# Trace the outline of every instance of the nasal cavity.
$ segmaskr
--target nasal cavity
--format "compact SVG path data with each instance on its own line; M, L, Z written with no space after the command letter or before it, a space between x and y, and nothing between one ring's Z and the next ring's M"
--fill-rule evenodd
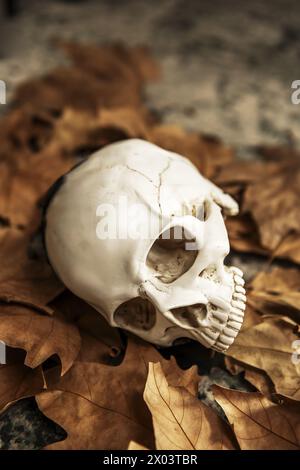
M193 248L196 245L195 240L182 226L175 226L163 232L151 247L146 260L146 264L154 276L163 282L168 284L176 280L191 268L197 257L199 251Z
M171 310L173 314L176 319L183 327L190 328L198 328L201 323L207 315L207 309L206 305L202 304L195 304L195 305L184 307L175 308Z

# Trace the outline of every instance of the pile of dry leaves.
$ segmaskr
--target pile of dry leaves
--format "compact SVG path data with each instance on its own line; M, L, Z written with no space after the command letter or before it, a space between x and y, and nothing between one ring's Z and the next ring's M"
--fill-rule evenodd
M53 71L46 76L24 84L17 91L13 108L0 124L0 339L10 347L8 364L0 367L0 407L3 412L11 404L25 397L34 396L41 411L67 431L67 438L48 447L54 449L240 449L297 449L300 445L300 359L295 352L299 335L300 311L299 269L300 257L300 184L299 155L295 150L286 148L261 148L261 160L242 162L236 159L233 151L213 138L186 132L178 127L161 125L143 103L143 89L145 82L159 78L159 68L145 48L129 48L119 45L104 47L60 44L70 58L70 65ZM198 383L202 380L195 366L183 372L173 359L167 360L152 346L129 336L125 347L118 331L111 328L91 308L63 288L44 259L28 257L29 242L39 223L38 202L51 184L81 159L105 144L130 137L141 137L189 157L205 175L211 178L239 201L242 215L227 221L231 244L236 251L261 254L266 260L266 269L258 274L248 286L248 304L243 329L225 356L226 369L232 374L242 374L258 391L244 392L213 386L213 396L224 412L223 418L197 398ZM288 260L276 267L272 267L273 261L278 258ZM195 362L202 363L201 355Z

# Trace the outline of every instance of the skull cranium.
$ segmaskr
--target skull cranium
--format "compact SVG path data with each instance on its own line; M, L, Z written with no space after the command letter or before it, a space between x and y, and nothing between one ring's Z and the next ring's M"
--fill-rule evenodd
M162 149L151 143L137 139L130 139L101 149L67 175L48 206L46 217L45 240L49 259L55 271L68 288L91 305L104 316L111 325L126 329L148 341L163 346L167 346L182 338L194 339L206 346L224 352L233 342L242 324L246 301L242 271L237 268L224 266L224 258L229 252L229 243L222 212L234 215L238 212L238 206L232 198L202 176L188 160L179 155Z

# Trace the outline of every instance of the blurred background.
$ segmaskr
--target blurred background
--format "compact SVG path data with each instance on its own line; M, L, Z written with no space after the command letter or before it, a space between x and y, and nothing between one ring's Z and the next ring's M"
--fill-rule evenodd
M241 153L247 154L248 147L262 143L300 144L300 106L291 104L291 82L300 78L299 64L300 58L300 3L296 0L250 1L228 0L154 0L150 1L130 0L41 0L3 0L0 27L0 78L7 83L8 105L16 85L24 79L41 74L64 60L63 55L52 47L53 39L59 37L84 42L105 43L119 40L128 44L148 44L163 67L163 79L147 88L147 100L150 107L157 111L165 122L177 123L187 128L218 135L226 142L237 146ZM0 112L5 112L2 105Z

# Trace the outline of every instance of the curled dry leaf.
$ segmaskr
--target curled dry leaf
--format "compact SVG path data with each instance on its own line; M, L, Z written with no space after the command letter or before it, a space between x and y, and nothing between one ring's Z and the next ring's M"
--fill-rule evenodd
M165 377L160 363L150 363L148 376L144 394L144 398L152 415L155 436L156 448L160 450L204 450L213 449L218 450L233 449L234 447L230 432L226 425L211 409L207 407L191 394L184 387L174 387L169 385Z
M0 412L4 411L9 405L23 398L30 397L42 391L44 387L44 379L43 372L41 367L34 369L27 367L22 364L8 364L4 366L0 366Z
M280 318L266 318L263 322L240 332L234 343L225 354L243 363L265 371L274 384L276 392L296 400L300 400L300 364L292 360L294 351L293 347L294 341L300 339L294 323Z
M0 339L9 346L22 349L26 351L25 365L34 368L41 364L53 355L57 355L60 359L62 368L61 373L63 374L70 368L79 352L81 340L79 332L77 327L66 320L57 313L51 316L40 313L26 306L1 304L0 307Z
M229 421L233 428L237 440L242 450L300 450L300 410L299 406L290 404L279 405L275 404L270 401L260 393L250 393L240 392L222 388L218 386L213 386L214 397L223 409Z
M225 356L225 364L227 369L232 375L236 375L244 373L244 378L251 384L259 391L264 395L273 400L275 397L275 388L273 383L269 377L264 371L239 362L228 356ZM224 384L218 384L222 386ZM226 389L226 384L224 386Z
M245 372L245 379L255 386L258 391L270 399L274 399L275 392L275 388L273 383L266 373L264 371L253 368L248 368Z

